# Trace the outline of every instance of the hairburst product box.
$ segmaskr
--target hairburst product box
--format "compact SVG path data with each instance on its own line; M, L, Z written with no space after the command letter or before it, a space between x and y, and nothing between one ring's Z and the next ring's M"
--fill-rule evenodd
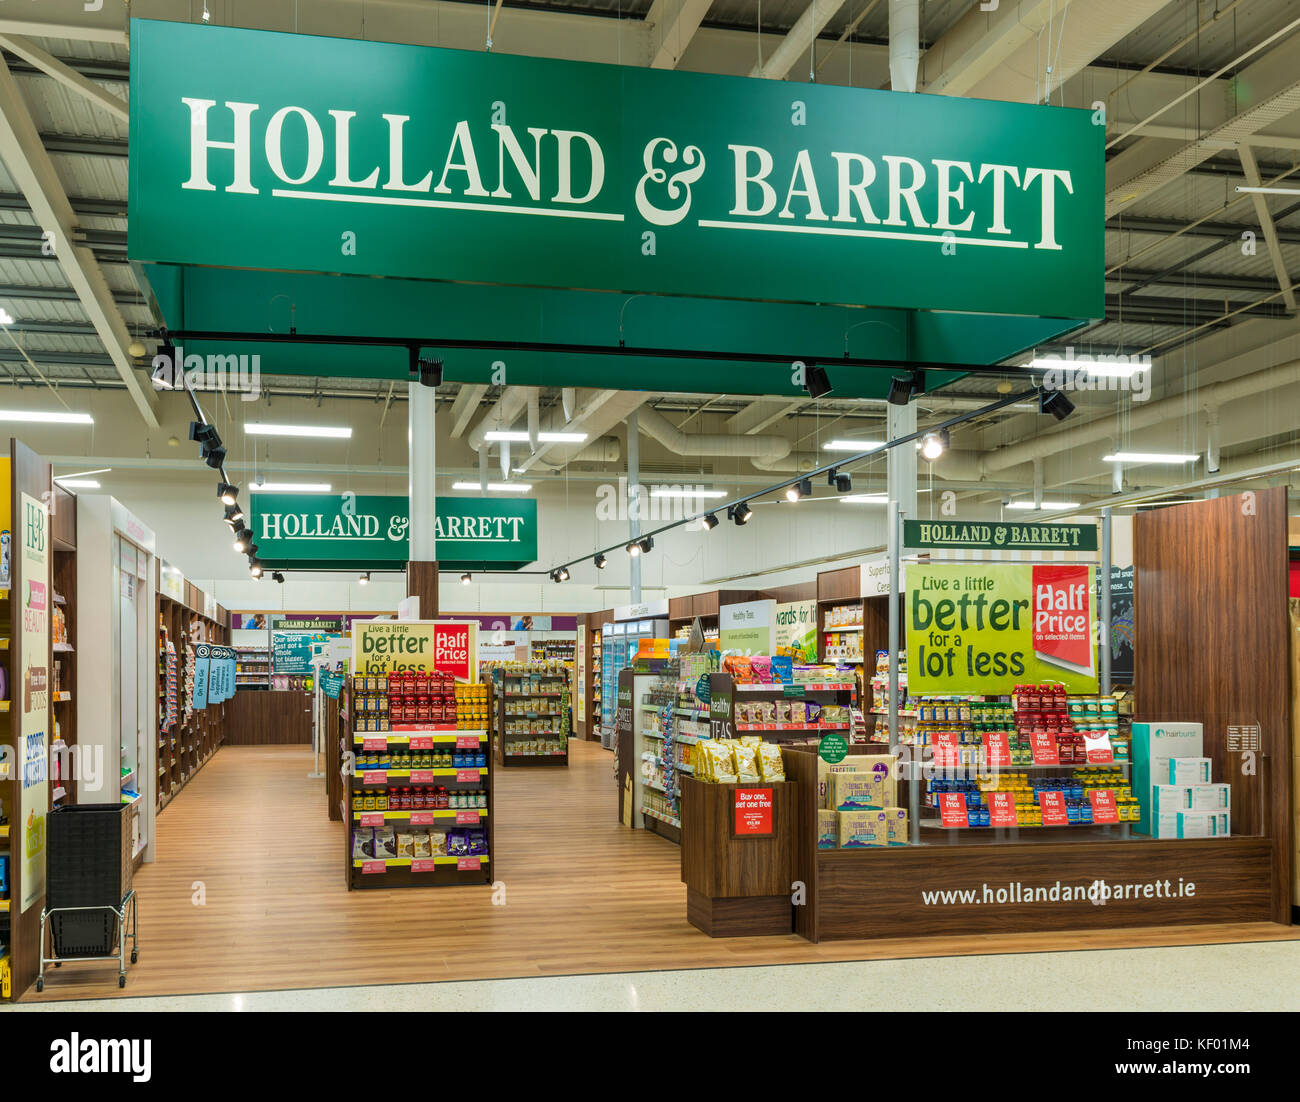
M1197 784L1190 787L1190 798L1189 809L1194 810L1214 811L1231 810L1231 785L1223 783L1213 784Z
M1175 839L1179 837L1179 817L1182 810L1170 810L1153 813L1154 831L1152 836L1162 839Z
M1204 838L1225 837L1230 834L1230 814L1226 811L1203 811L1187 810L1178 813L1178 838Z
M1134 779L1133 790L1139 805L1139 816L1136 826L1139 833L1150 835L1156 834L1153 813L1153 785L1167 783L1170 759L1200 757L1204 754L1203 728L1201 723L1161 722L1134 722L1132 728L1131 761Z
M1152 786L1152 805L1153 813L1157 815L1161 812L1187 810L1192 808L1192 787L1183 785L1168 785L1158 784Z
M1209 784L1211 780L1211 759L1203 757L1179 757L1170 759L1168 773L1168 785L1192 785Z
M839 813L833 810L819 809L817 813L818 834L817 843L817 849L836 849L839 845Z
M888 816L882 808L877 810L843 812L839 814L839 831L840 849L884 847L888 845Z

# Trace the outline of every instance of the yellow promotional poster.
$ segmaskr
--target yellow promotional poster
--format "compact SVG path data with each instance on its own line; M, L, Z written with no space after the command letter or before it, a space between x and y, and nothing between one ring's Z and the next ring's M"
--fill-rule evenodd
M1062 683L1070 692L1098 692L1097 658L1096 567L1069 563L1044 564L908 565L905 598L908 695L955 693L1006 694L1020 684Z
M21 910L25 911L44 894L46 858L46 818L49 805L48 764L49 692L49 611L51 601L48 558L49 527L47 506L25 492L21 496L18 537L21 559L21 591L14 595L21 610L21 682L15 694L21 708L20 735L20 796L19 817L22 833L22 889Z
M437 671L450 674L459 681L478 682L477 642L478 622L373 620L353 622L353 669L356 674L377 675L392 673Z

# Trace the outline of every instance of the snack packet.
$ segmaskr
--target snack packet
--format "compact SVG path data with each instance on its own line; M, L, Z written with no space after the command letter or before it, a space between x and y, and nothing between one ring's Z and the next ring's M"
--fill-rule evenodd
M733 749L733 756L736 766L736 772L737 780L741 783L757 783L760 779L757 762L756 749L753 745L737 743Z
M397 834L397 847L396 856L400 858L411 858L415 856L414 847L414 836L412 832L406 831L399 831Z
M763 781L772 782L785 780L782 755L779 747L774 744L763 742L756 747L757 765L760 777Z
M366 860L375 858L373 829L367 828L353 831L353 860Z
M374 845L376 858L390 859L397 857L397 844L395 831L390 828L376 828Z
M706 775L702 778L712 783L730 783L736 780L734 761L730 746L722 740L710 740L697 745L706 764Z
M432 854L430 843L430 831L421 831L413 833L413 849L412 856L418 859L425 858L429 858Z

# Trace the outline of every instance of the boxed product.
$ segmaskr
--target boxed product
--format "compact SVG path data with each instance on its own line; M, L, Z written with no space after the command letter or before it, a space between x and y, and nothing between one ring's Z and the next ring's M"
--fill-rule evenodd
M887 844L891 846L908 844L908 809L896 807L885 807L884 812L886 817L887 839Z
M1132 726L1131 758L1134 780L1134 793L1139 803L1138 833L1154 834L1152 802L1152 785L1166 783L1169 775L1169 761L1173 758L1201 757L1204 751L1203 730L1201 723L1145 722L1134 722Z
M839 847L839 818L838 813L832 810L818 809L817 814L817 827L818 831L817 844L817 849L834 849Z
M868 772L879 775L881 784L880 797L882 802L872 806L883 807L897 805L897 755L863 755L849 754L840 763L830 764L818 757L818 767L819 807L835 810L835 806L830 799L829 777L834 774Z
M1230 835L1230 813L1226 811L1207 811L1187 810L1178 812L1177 834L1178 838L1201 838L1224 837Z
M1154 831L1154 837L1164 839L1179 837L1179 817L1182 812L1181 810L1171 810L1153 813Z
M1163 811L1180 811L1192 808L1192 786L1180 785L1152 785L1152 810L1157 814Z
M860 848L883 847L888 846L888 816L884 809L848 811L839 813L839 836L840 848Z
M1190 796L1189 809L1209 811L1231 810L1231 786L1223 783L1199 784L1190 786Z
M828 801L833 809L840 812L847 812L871 809L880 809L884 807L882 788L879 777L875 773L867 772L832 773L829 777L830 785Z
M1209 758L1201 757L1177 757L1170 760L1167 783L1171 785L1189 785L1209 784L1211 780L1211 762Z

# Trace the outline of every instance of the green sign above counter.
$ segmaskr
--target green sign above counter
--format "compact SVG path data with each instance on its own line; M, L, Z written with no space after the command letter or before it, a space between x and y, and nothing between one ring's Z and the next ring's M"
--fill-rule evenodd
M140 262L539 287L1069 318L1103 317L1104 129L1084 110L880 91L132 19L129 256Z
M386 566L399 567L408 561L408 498L394 495L252 493L248 510L259 558L268 569L380 569ZM480 569L517 570L536 560L538 543L537 501L530 499L439 498L436 502L435 549L440 566L450 570Z
M1097 551L1098 545L1097 524L1049 524L946 521L942 522L911 520L904 519L903 543L906 548L1001 550L1046 550Z

